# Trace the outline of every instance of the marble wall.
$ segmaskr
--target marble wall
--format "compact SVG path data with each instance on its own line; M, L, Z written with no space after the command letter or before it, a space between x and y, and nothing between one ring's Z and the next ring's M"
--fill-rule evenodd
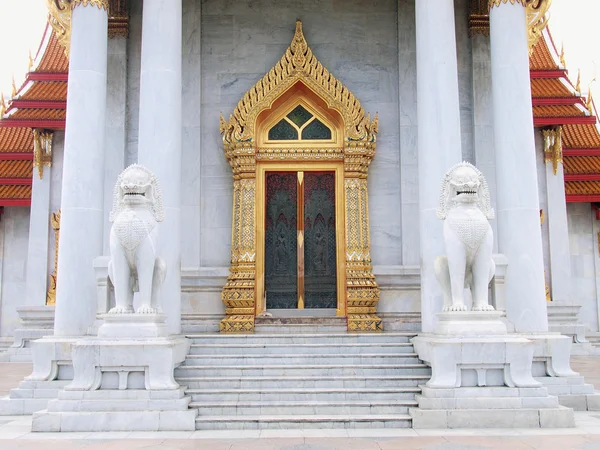
M600 264L598 264L598 234L600 227L589 203L568 203L567 208L572 278L571 288L575 303L582 305L579 315L580 321L588 326L591 331L598 331L598 303L597 296L600 279Z
M246 0L183 0L183 133L182 194L182 266L185 273L184 294L188 311L198 311L198 304L221 313L219 289L212 280L218 272L218 279L225 274L230 260L232 185L231 171L223 154L219 125L219 114L229 115L246 91L276 63L291 42L297 17L302 20L306 39L317 58L356 95L367 112L379 113L380 121L377 154L371 166L369 190L372 257L376 273L396 273L401 266L416 268L419 263L416 91L416 48L414 0L323 0L278 2ZM137 161L139 90L142 14L141 2L131 2L130 34L126 47L127 60L124 152L125 165ZM463 156L470 161L474 159L472 44L468 36L467 19L468 0L456 0L457 39ZM407 296L407 308L416 311L415 292ZM109 114L121 112L109 102ZM395 297L393 285L387 297Z
M0 297L0 336L12 336L15 328L19 325L19 319L15 308L23 303L25 296L26 272L29 224L29 207L4 207L4 213L0 217L0 282L1 286Z
M223 155L218 125L219 112L229 115L247 90L279 60L292 39L296 18L301 18L306 39L317 58L351 90L361 102L366 111L379 112L380 130L377 153L370 170L370 199L372 254L375 265L398 265L402 260L400 180L398 77L398 47L397 14L405 15L414 21L414 14L408 2L400 2L400 14L397 0L381 0L373 2L336 0L275 2L235 1L210 0L202 2L201 20L202 82L201 195L202 209L200 242L201 266L228 266L231 216L231 196L231 172ZM185 27L195 24L191 21L184 24L184 38L191 34ZM187 17L194 13L189 1Z

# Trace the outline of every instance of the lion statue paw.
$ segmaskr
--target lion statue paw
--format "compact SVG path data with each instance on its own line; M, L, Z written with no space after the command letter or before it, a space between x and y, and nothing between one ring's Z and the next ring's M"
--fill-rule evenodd
M154 308L150 306L146 305L145 305L138 308L137 311L138 314L157 314L161 313L161 312L160 308Z
M472 311L493 311L495 310L493 306L488 304L484 304L486 305L477 305L473 306Z
M134 313L134 311L133 307L114 307L110 309L108 313L111 314L130 314Z

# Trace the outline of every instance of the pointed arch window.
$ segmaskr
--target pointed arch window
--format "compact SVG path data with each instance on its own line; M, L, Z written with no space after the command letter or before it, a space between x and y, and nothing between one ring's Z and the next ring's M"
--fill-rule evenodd
M323 140L332 140L332 130L312 113L301 105L297 105L294 109L268 130L268 141Z

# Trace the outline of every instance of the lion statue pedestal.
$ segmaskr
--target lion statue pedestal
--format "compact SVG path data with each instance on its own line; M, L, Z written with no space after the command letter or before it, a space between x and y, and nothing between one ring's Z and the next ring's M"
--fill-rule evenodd
M157 252L159 248L159 224L163 219L160 185L151 171L139 165L132 165L123 171L117 180L111 221L109 277L115 289L115 307L103 316L104 323L98 330L98 336L80 339L72 346L73 381L60 392L57 399L48 401L48 410L35 413L32 424L32 431L194 431L197 410L187 408L191 400L174 379L174 369L184 361L190 347L189 340L181 336L169 336L165 316L161 311L160 287L167 269ZM134 313L134 295L139 305Z
M492 259L493 235L488 220L493 217L488 188L482 173L469 163L464 162L449 169L442 182L438 217L444 221L443 232L446 254L437 258L434 267L444 298L443 312L437 313L438 321L434 334L422 333L411 340L419 358L432 367L432 377L422 388L422 394L418 397L419 407L410 409L413 428L453 428L574 427L573 410L558 405L558 399L548 395L548 389L532 377L532 366L536 343L527 337L507 333L507 328L502 319L504 311L495 311L488 299L488 286L494 275L495 265ZM467 289L471 291L472 305L470 312L464 294Z

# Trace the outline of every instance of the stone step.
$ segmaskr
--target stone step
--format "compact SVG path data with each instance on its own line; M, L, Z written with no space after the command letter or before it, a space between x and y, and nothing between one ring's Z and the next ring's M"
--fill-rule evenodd
M315 401L311 402L268 402L264 401L258 402L247 402L241 401L227 402L191 403L189 407L197 409L200 416L209 416L226 415L231 416L254 415L338 415L361 415L408 414L408 407L415 407L419 404L415 400L387 401L379 402L375 401L329 402Z
M280 388L352 388L418 386L429 380L430 375L400 375L398 376L373 376L369 377L352 376L316 377L312 376L296 377L291 376L279 377L191 377L177 379L178 383L191 389L245 389Z
M417 335L413 332L384 332L380 333L309 333L297 335L292 335L288 333L252 334L225 334L217 333L195 334L186 334L186 337L192 340L192 344L219 344L257 344L266 343L289 344L328 344L333 345L355 343L408 343L411 338Z
M420 387L400 387L398 388L318 388L307 388L299 389L295 388L247 389L186 389L186 395L191 396L193 403L236 402L290 402L297 401L312 402L316 401L325 402L364 401L380 402L385 401L414 400L416 394L420 392Z
M310 428L314 429L333 428L406 428L411 427L411 419L409 415L401 414L393 415L316 415L283 415L267 416L263 415L251 416L201 416L196 419L196 430L257 429L287 429Z
M231 344L227 343L210 344L204 343L196 344L192 344L190 350L191 355L203 354L236 355L240 354L245 355L287 354L292 353L299 355L316 353L323 354L350 355L366 353L409 353L413 352L413 345L407 342L401 343L370 343L341 343L333 345L330 343L291 343L283 344L271 342L267 343L235 343Z
M356 354L352 355L316 354L309 355L285 354L247 355L187 355L185 365L204 366L215 366L250 365L259 361L265 365L279 364L292 365L326 365L345 364L362 365L371 364L375 365L382 364L415 364L419 362L416 353L405 353L400 356L393 354Z
M371 364L359 365L353 364L323 365L291 365L287 364L279 365L246 365L214 366L210 367L204 366L183 365L175 369L175 377L216 377L221 376L225 377L268 376L275 377L284 376L359 376L410 375L414 374L421 375L430 375L431 369L425 364L416 363L414 364L381 364L375 365Z

